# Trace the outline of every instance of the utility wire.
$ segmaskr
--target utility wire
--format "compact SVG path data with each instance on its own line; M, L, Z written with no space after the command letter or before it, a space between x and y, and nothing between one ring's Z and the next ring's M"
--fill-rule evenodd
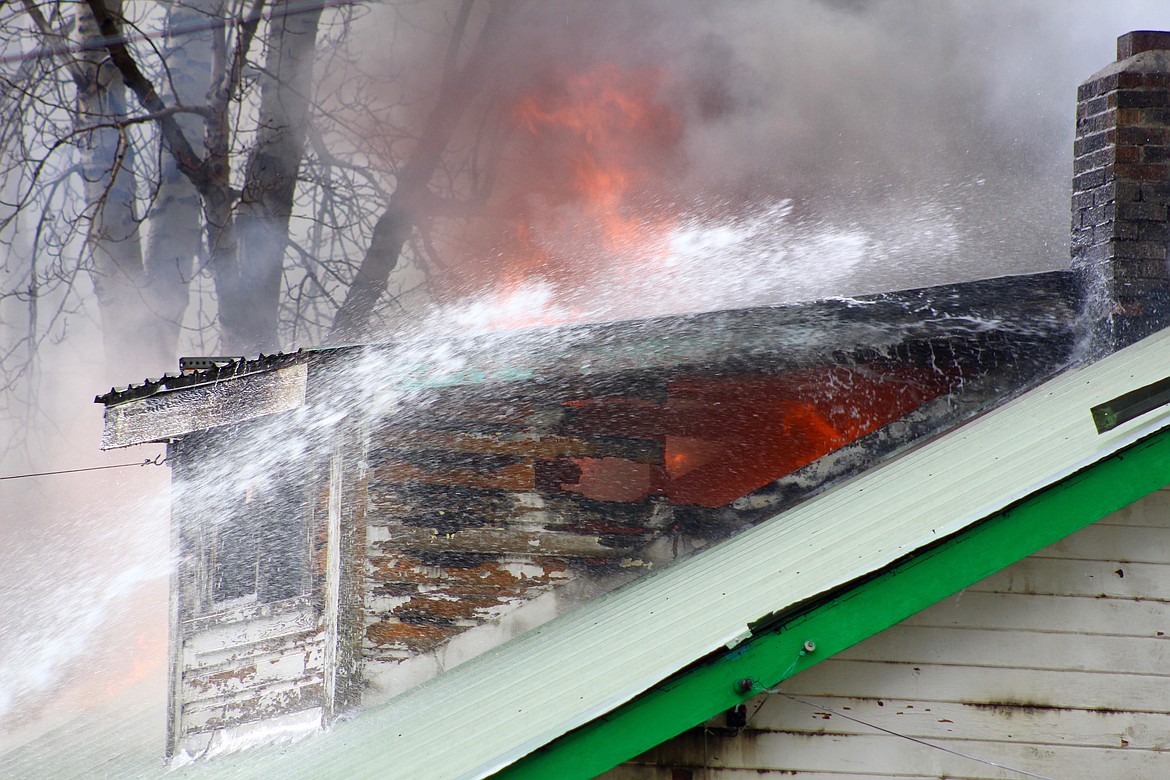
M224 25L234 25L242 22L242 17L216 17L205 21L171 25L159 31L126 33L116 36L90 38L84 42L74 41L40 47L32 51L0 56L0 64L8 64L104 48L111 44L136 42L167 37L187 36L212 30ZM262 18L269 21L274 18L292 16L331 7L357 5L365 0L304 0L285 4L282 8L262 13ZM0 7L5 3L0 0Z
M68 474L131 467L140 467L152 465L163 465L168 461L161 455L153 459L146 459L142 462L128 463L81 468L12 475L0 476L0 481Z
M822 705L785 693L774 688L763 689L763 693L778 695L813 708L830 713L834 715L870 728L954 755L958 757L974 761L1000 769L1040 780L1055 780L1051 777L1008 766L965 753L914 737L894 731Z

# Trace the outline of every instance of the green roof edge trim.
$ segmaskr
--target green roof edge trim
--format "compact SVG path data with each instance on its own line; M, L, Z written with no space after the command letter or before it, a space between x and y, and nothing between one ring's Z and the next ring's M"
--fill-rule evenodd
M493 775L502 779L590 778L634 757L920 611L1170 483L1170 430L1162 430L1109 456L946 539L918 551L876 575L854 583L780 621L766 620L769 625L735 648L700 661L607 714L564 735ZM750 678L752 688L745 692L740 683ZM805 650L808 641L816 648Z

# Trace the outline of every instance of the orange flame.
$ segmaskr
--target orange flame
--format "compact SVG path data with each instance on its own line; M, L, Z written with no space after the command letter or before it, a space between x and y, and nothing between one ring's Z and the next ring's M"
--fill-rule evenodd
M864 370L828 366L769 376L692 377L675 379L669 384L665 404L644 399L607 397L574 403L574 425L589 435L620 435L664 442L663 463L659 470L610 458L574 458L582 473L577 482L561 488L598 500L638 501L653 493L667 496L675 504L720 507L790 473L900 417L948 390L954 377L911 367L871 366Z
M520 212L500 252L506 265L495 273L492 286L505 297L526 281L538 277L561 289L572 289L588 283L591 276L621 279L621 256L664 254L670 221L639 203L639 196L651 193L654 183L663 179L663 162L680 140L678 117L658 98L665 78L660 70L649 68L627 70L607 61L575 76L551 79L515 99L508 114L524 148L512 173L524 189L523 196L512 199ZM565 321L565 311L552 321L526 324L554 324ZM515 327L515 323L504 321L502 327Z
M678 139L678 121L673 112L655 100L663 82L663 72L648 67L627 72L606 61L554 88L547 88L520 96L512 110L514 121L540 143L554 144L568 160L569 183L550 182L543 194L580 203L601 230L601 240L608 249L628 249L640 242L642 220L628 214L627 197L634 188L646 184L652 177L653 148L674 146Z

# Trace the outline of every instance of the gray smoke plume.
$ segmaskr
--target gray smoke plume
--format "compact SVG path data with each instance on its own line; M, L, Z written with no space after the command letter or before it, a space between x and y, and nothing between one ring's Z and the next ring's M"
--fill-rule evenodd
M556 95L604 63L633 82L655 71L651 102L676 124L632 143L626 151L633 163L625 205L651 222L663 211L674 211L684 239L702 234L701 245L710 246L710 232L752 221L757 239L694 262L649 265L637 250L605 259L566 195L555 193L558 155L547 147L566 140L515 133L497 185L552 256L542 274L599 316L641 316L646 298L597 303L614 294L603 272L584 283L590 268L636 267L638 277L653 277L668 298L698 283L709 288L708 307L748 305L833 294L864 292L1067 267L1068 217L1075 90L1078 83L1113 59L1115 37L1131 29L1165 26L1167 14L1151 0L1105 4L1088 0L999 4L880 0L743 0L729 3L648 1L607 6L603 14L590 4L542 2L517 7L509 54L488 84L495 100L506 103L532 91ZM483 236L463 263L486 285L514 260L515 249ZM761 250L763 223L775 217L776 230ZM776 247L790 247L764 264L759 258ZM725 289L709 289L715 277L724 279ZM752 279L735 271L746 264Z
M601 63L612 62L624 73L654 71L653 100L678 119L670 132L636 144L641 168L629 195L637 217L651 222L662 211L675 215L661 258L631 257L618 249L599 259L596 244L582 240L572 219L576 204L543 190L554 163L517 129L497 190L529 210L545 238L585 280L574 288L557 269L547 269L546 305L602 317L647 315L682 309L729 307L1066 267L1068 260L1068 213L1076 84L1114 59L1114 38L1128 30L1170 28L1170 12L1157 0L1020 0L1010 3L921 0L645 0L625 4L559 1L518 4L509 56L488 79L490 97L505 102L538 88L552 89ZM140 636L153 643L163 632L162 554L167 516L156 504L133 511L118 503L130 495L158 495L158 478L115 471L96 508L76 511L88 483L47 483L20 496L0 482L0 534L6 548L0 622L7 630L0 648L0 708L34 717L48 695L72 680L75 688L102 690L111 665L90 663L101 647L103 657L120 656L123 679ZM390 29L376 6L370 12L367 68L393 74L383 93L402 112L423 114L442 52L433 45L451 8L436 3L415 5L416 25ZM99 410L89 399L104 388L97 379L73 376L54 385L86 419L57 421L73 431L68 444L31 463L12 456L2 462L8 473L77 465L74 454L96 450ZM494 232L470 240L486 270L473 276L484 283L500 278L510 258L492 251ZM627 268L615 290L604 273L582 273L593 266L607 272ZM162 690L161 648L151 644L157 688ZM93 623L94 615L124 622L116 630ZM79 361L66 344L61 361Z

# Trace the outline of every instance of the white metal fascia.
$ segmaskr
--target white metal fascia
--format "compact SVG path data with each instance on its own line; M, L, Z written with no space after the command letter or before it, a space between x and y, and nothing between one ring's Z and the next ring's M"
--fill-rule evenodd
M839 486L724 543L620 589L443 674L376 709L368 710L329 733L279 751L266 751L219 767L231 777L271 776L277 764L291 777L472 778L491 774L558 737L618 707L689 664L725 646L754 621L876 571L940 538L947 537L1169 425L1170 407L1162 408L1098 435L1089 408L1170 375L1170 331L1164 331L1094 364L1070 371L990 413Z

